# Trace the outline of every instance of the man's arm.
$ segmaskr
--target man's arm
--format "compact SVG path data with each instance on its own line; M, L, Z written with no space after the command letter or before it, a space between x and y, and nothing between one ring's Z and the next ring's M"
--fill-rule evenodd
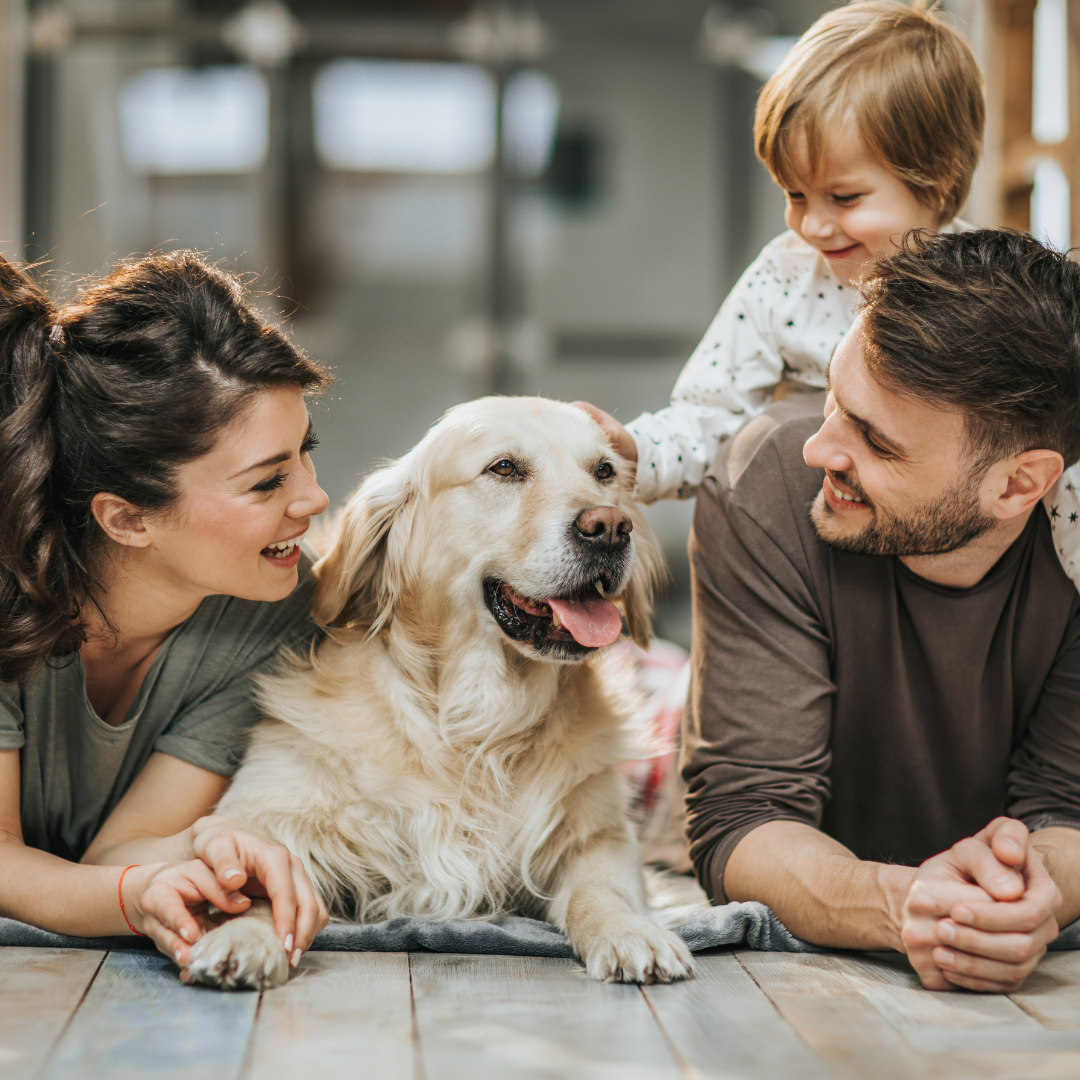
M706 476L699 493L690 548L694 605L693 680L684 741L684 775L688 783L688 822L692 856L701 882L715 903L727 899L725 876L728 857L746 835L769 822L786 821L816 828L829 793L829 741L834 691L829 658L830 637L814 586L828 569L808 565L807 549L818 547L810 535L806 506L819 481L801 462L801 446L818 421L813 403L771 409L724 444L712 474ZM798 470L794 481L784 473L789 466Z
M789 821L768 821L741 838L728 860L724 884L729 900L755 900L766 904L795 935L823 946L872 950L892 949L905 951L901 938L904 903L917 872L915 868L862 861L839 842L807 824Z
M1080 830L1066 827L1046 827L1033 832L1030 838L1031 845L1038 853L1050 877L1061 892L1063 901L1058 917L1059 926L1064 927L1080 918Z
M1042 830L1029 838L1023 822L1002 818L915 869L860 860L835 840L804 824L782 821L768 822L744 836L728 860L725 881L730 899L763 901L797 936L824 946L873 950L889 948L905 952L926 988L942 990L959 986L978 991L1009 992L1017 988L1040 960L1057 933L1061 912L1061 892L1044 867L1039 851L1051 851L1070 875L1080 868L1080 834L1065 828L1054 833L1073 833L1076 839Z

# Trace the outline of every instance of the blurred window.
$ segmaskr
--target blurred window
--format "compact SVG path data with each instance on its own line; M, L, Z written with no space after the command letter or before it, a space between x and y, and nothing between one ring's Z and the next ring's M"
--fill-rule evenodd
M504 150L507 167L513 174L524 177L536 177L543 173L550 163L554 149L560 103L558 90L550 78L538 71L524 70L516 73L507 81L504 93Z
M495 87L492 78L480 67L464 64L351 59L328 63L317 75L314 87L314 128L316 148L323 164L335 170L437 173L470 173L490 166L494 148Z
M155 174L243 173L257 169L265 157L268 139L268 90L265 80L255 69L239 66L222 66L193 70L170 68L149 70L129 80L120 97L121 134L124 158L137 172Z
M1051 159L1045 159L1038 164L1035 170L1030 209L1030 232L1040 240L1059 251L1066 251L1070 248L1071 228L1070 185L1065 173L1057 162Z
M1037 0L1034 18L1032 133L1037 142L1051 144L1065 141L1069 132L1068 24L1066 0ZM1051 158L1045 158L1036 166L1030 208L1031 233L1062 252L1070 247L1072 230L1069 181L1060 164Z
M1053 143L1067 139L1069 131L1068 95L1068 29L1066 0L1037 0L1034 16L1033 96L1032 133L1036 141Z

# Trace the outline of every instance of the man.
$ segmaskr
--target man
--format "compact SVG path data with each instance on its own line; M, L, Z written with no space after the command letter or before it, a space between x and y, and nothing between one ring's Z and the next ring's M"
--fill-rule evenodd
M829 947L904 950L927 988L1008 991L1019 985L1063 926L1080 916L1080 596L1058 561L1051 518L1040 503L1080 454L1080 267L1025 235L985 230L936 238L879 263L859 318L830 361L828 395L776 405L725 444L699 494L691 548L695 606L695 675L685 763L692 857L713 902L762 900L800 937Z

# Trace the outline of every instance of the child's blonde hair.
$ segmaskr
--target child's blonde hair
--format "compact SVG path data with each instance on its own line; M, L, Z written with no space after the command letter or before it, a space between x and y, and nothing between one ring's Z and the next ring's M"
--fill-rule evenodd
M912 5L885 0L851 3L821 16L799 40L784 62L760 92L754 126L756 152L781 185L798 188L792 140L802 134L811 169L816 173L826 152L826 129L852 114L868 151L911 189L920 200L938 213L940 223L953 219L965 201L981 153L985 116L982 77L968 43L921 0Z

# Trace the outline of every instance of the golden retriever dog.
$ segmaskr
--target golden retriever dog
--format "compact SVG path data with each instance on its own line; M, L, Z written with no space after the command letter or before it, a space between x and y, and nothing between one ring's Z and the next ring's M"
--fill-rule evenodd
M299 857L334 917L367 923L404 916L432 920L476 920L517 912L560 926L592 977L610 981L668 981L689 975L692 965L688 947L647 915L641 859L624 811L624 787L617 765L635 754L626 730L633 699L628 676L602 654L621 632L620 600L632 639L648 643L651 584L659 564L655 542L632 503L630 473L591 418L573 406L537 398L486 398L452 409L409 454L371 475L347 503L330 552L319 562L315 614L328 633L317 649L261 682L263 721L219 810L279 841ZM289 963L264 905L205 934L191 951L190 976L211 985L261 987L285 982Z

